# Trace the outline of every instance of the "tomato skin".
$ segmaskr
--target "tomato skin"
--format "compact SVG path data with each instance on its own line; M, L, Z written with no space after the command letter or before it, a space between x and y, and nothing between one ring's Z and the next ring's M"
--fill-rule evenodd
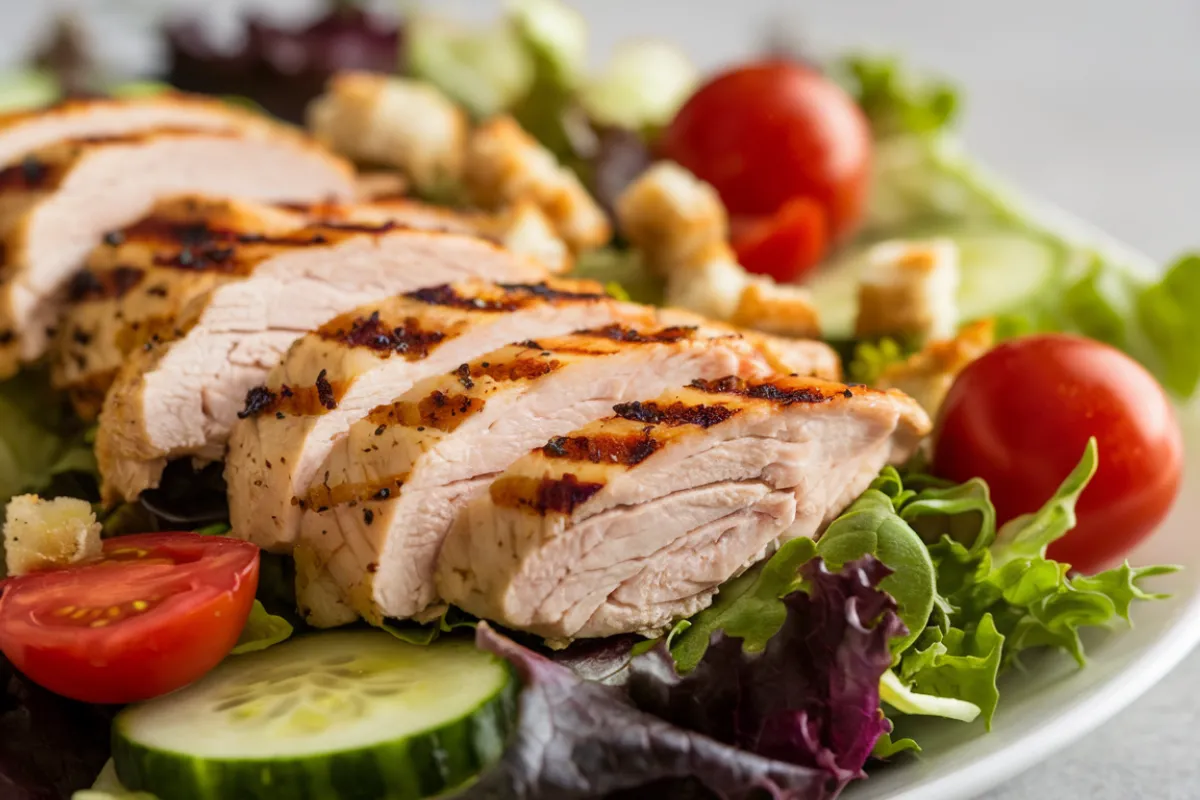
M1005 342L967 367L953 385L941 409L934 437L933 472L956 482L979 476L988 483L1000 524L1041 507L1077 463L1090 436L1097 438L1100 466L1078 501L1076 528L1049 548L1048 555L1083 572L1102 570L1155 530L1169 511L1180 488L1183 457L1183 439L1174 411L1161 387L1141 365L1112 347L1080 337L1052 333Z
M773 215L765 219L741 223L732 243L740 265L751 273L768 275L779 282L790 282L799 280L821 261L827 250L827 233L825 227L825 216L820 206L810 198L798 197L789 201Z
M216 666L236 644L251 610L258 581L259 555L256 546L238 540L184 533L129 536L105 541L103 560L66 569L30 574L8 582L0 599L0 648L13 665L35 682L58 694L92 703L127 703L156 697L191 683ZM63 609L89 609L78 621ZM138 557L122 556L133 547L145 555Z
M713 78L688 100L665 131L660 142L661 152L715 187L731 215L763 216L773 214L794 197L810 197L824 210L831 238L837 241L853 230L862 218L867 197L872 143L869 126L864 114L846 92L819 72L794 62L775 60L749 64Z

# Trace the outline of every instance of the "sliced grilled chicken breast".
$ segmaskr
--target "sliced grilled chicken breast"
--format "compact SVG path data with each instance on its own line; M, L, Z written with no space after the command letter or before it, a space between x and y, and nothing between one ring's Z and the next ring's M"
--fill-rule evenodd
M884 464L906 460L931 425L925 413L907 396L806 378L779 377L766 380L700 380L647 401L615 405L616 414L551 440L517 461L466 506L443 543L437 570L437 586L443 599L480 617L556 640L636 632L653 635L707 606L719 585L766 555L779 541L815 534L869 484Z
M711 339L690 328L635 329L614 324L599 330L505 346L461 365L451 373L424 380L390 404L380 405L351 427L318 470L319 481L296 501L305 511L297 558L328 570L344 604L369 620L419 615L438 600L433 583L434 562L443 536L463 503L490 482L491 477L539 443L608 413L613 405L693 380L762 370L763 360L737 336ZM300 605L321 612L300 587ZM322 614L312 614L314 624L328 624Z
M96 447L105 498L131 498L156 485L168 459L187 456L210 461L221 457L229 431L243 409L248 390L261 384L293 341L337 315L405 291L480 276L511 282L533 282L547 277L542 266L476 237L396 227L316 224L288 234L285 240L271 242L265 253L253 249L242 259L237 248L228 256L232 268L250 272L243 280L225 283L187 304L170 332L149 341L127 357L106 398L100 416Z
M89 255L86 266L68 284L65 309L53 352L53 379L57 387L69 392L81 417L94 418L118 369L130 352L156 336L171 335L178 315L188 303L221 284L241 280L274 258L290 254L324 234L310 227L319 223L343 231L390 224L421 229L479 233L482 223L474 216L407 200L365 204L282 205L190 195L161 200L149 215L127 227L108 233Z
M30 361L43 355L58 318L58 308L69 280L104 233L142 217L160 197L192 191L260 199L304 201L353 195L353 180L347 164L292 136L241 137L230 133L160 130L129 136L66 142L33 153L0 171L0 228L5 239L0 281L0 374L13 373L19 361Z
M225 470L234 533L270 550L289 552L299 532L300 509L292 500L306 491L338 439L371 409L394 399L422 378L448 372L476 356L522 338L542 338L615 323L650 325L655 321L652 308L613 301L596 282L560 280L530 284L498 284L477 280L419 290L342 314L296 342L262 386L249 390L246 407L231 432Z
M71 100L46 109L23 110L0 115L0 165L12 162L32 151L69 139L118 136L165 127L202 130L232 130L248 133L274 133L287 130L266 117L211 98L195 95L171 94L140 98Z
M170 336L182 309L220 284L244 278L246 266L274 253L291 252L287 234L305 225L308 217L300 211L260 202L184 195L159 202L151 214L124 228L109 232L89 255L85 267L71 278L66 291L66 302L51 355L53 385L67 392L81 418L94 419L99 413L105 395L121 365L131 352L157 337Z

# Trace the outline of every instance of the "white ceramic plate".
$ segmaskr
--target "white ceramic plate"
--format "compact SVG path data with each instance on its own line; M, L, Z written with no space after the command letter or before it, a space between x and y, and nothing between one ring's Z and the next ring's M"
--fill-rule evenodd
M1165 676L1200 640L1200 542L1196 538L1200 525L1200 407L1194 405L1179 412L1187 449L1183 488L1178 502L1164 527L1129 556L1132 564L1176 564L1185 568L1179 573L1157 579L1151 589L1173 594L1169 600L1135 604L1131 615L1135 626L1084 637L1090 663L1081 671L1069 657L1054 655L1027 661L1027 672L1007 675L1001 684L1001 702L990 734L978 723L969 726L941 720L922 720L919 738L925 753L875 771L869 779L851 787L843 796L847 800L967 800L1043 759L1102 724Z

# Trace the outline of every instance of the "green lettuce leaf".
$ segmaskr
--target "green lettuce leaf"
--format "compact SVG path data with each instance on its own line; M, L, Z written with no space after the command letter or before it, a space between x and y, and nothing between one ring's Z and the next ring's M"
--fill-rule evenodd
M463 629L474 629L478 623L477 619L454 607L448 607L439 618L423 624L410 620L400 620L382 623L378 627L400 640L410 644L423 646L431 644L444 634Z
M876 741L871 754L874 759L886 760L907 751L915 753L920 753L922 749L916 741L911 738L892 739L891 733L883 733Z
M721 630L728 636L741 639L745 652L761 652L787 619L787 610L783 598L797 589L799 569L814 557L817 548L810 538L799 538L786 543L765 564L723 584L712 604L689 620L677 624L668 639L668 649L680 674L687 674L699 664L708 648L713 634Z
M889 466L865 493L828 527L817 545L817 554L833 569L839 569L845 564L868 554L873 555L893 572L880 583L880 588L888 592L897 603L899 616L909 630L906 636L893 642L894 652L903 651L919 636L926 626L934 607L937 593L935 569L928 550L922 540L897 512L895 502L907 498L899 489L900 479L895 470Z
M994 569L998 569L1017 559L1044 558L1047 547L1074 527L1076 523L1075 505L1098 467L1097 441L1093 436L1088 442L1081 460L1046 504L1036 512L1020 516L1006 523L998 532L992 547Z
M904 361L912 352L901 346L895 339L885 337L877 341L860 341L855 346L847 370L848 380L870 386L875 385L886 368Z
M1181 397L1191 397L1200 381L1200 317L1195 312L1200 306L1200 255L1187 254L1168 268L1160 281L1142 287L1136 297L1136 317L1155 355L1156 363L1151 364L1157 376L1170 391Z
M880 681L880 696L882 701L895 710L905 715L934 716L942 717L970 723L980 715L980 708L972 703L953 696L943 696L922 694L913 690L898 678L893 671L889 670Z
M989 726L999 700L997 679L1001 666L1005 637L999 633L991 616L986 614L969 633L953 626L944 632L936 628L928 628L901 661L900 676L913 691L923 694L965 700L978 708L985 723Z
M30 370L0 384L0 505L15 495L28 492L41 492L53 487L60 493L92 499L98 474L87 428L75 420L64 400L50 388L48 377L44 371Z
M901 655L893 676L892 698L902 702L895 709L904 713L959 715L959 707L934 705L920 698L933 697L967 702L979 709L982 720L989 726L1000 697L996 680L1002 670L1019 662L1020 654L1028 649L1049 647L1066 651L1082 665L1086 659L1079 631L1087 627L1108 627L1119 619L1127 620L1132 602L1162 597L1141 588L1142 581L1174 571L1172 567L1121 567L1091 576L1069 574L1069 566L1045 558L1046 547L1075 527L1075 504L1097 468L1098 454L1094 439L1052 497L1036 512L1018 517L996 530L995 513L984 482L976 480L950 487L917 475L903 476L904 488L892 492L903 499L898 512L926 542L937 576L937 600L928 625ZM900 688L910 694L896 696Z
M949 126L956 120L960 107L960 93L957 87L945 80L934 78L918 78L906 71L898 58L885 56L853 54L833 64L830 71L856 99L870 121L873 130L878 137L900 134L925 134L939 131Z
M293 627L287 620L269 613L260 601L256 599L254 603L249 617L236 646L231 651L231 655L240 655L264 650L288 639L293 634Z

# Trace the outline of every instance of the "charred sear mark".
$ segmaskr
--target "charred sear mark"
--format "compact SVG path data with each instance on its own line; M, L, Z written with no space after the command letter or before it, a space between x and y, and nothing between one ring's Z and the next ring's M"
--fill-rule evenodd
M542 451L547 458L590 462L598 464L603 463L619 464L629 467L639 464L662 447L662 443L655 439L647 432L623 436L607 434L599 434L591 437L585 436L555 437L543 446Z
M691 405L677 401L668 405L661 405L652 401L644 402L636 402L614 405L613 410L617 416L631 421L654 425L680 426L685 425L694 425L705 429L724 422L739 413L739 409L732 409L724 405Z
M315 384L318 401L327 410L333 410L337 408L337 400L335 396L333 387L327 377L327 371L323 368L318 375Z
M472 389L475 384L471 377L471 371L469 363L462 363L453 373L458 379L465 389Z
M377 223L361 223L332 220L324 220L320 222L320 226L337 231L349 233L381 234L397 230L411 230L410 227L393 220Z
M517 477L502 477L493 482L489 490L493 502L502 507L523 508L542 515L549 513L569 514L592 497L604 487L604 483L582 482L573 474L567 472L560 479Z
M519 284L501 283L495 284L507 292L519 296L534 297L548 303L580 301L592 301L609 298L602 292L575 292L557 288L543 282L528 284Z
M639 331L630 327L615 323L598 329L579 331L577 335L594 337L607 339L618 342L639 344L658 343L672 343L693 338L697 329L693 326L687 327L675 326L649 331Z
M790 387L768 382L753 382L737 377L731 376L712 381L697 379L692 381L691 387L711 394L729 394L768 401L780 405L787 406L797 403L820 403L828 401L833 396L824 394L820 389L814 386L804 386Z
M400 401L375 408L368 416L369 422L382 426L401 425L421 430L427 427L450 433L467 419L481 411L486 406L483 399L463 394L450 394L440 391L435 391L418 402Z
M525 380L533 380L554 372L563 365L561 361L541 355L530 357L521 357L501 362L477 362L470 365L469 376L475 380L486 376L497 382L513 382Z
M233 272L237 267L234 248L226 246L214 246L196 247L186 246L173 253L161 253L154 256L153 263L157 266L172 267L190 270L209 272Z
M381 320L380 314L377 310L368 316L358 316L351 319L340 318L328 323L316 332L324 340L339 342L351 347L364 347L383 354L397 353L410 360L419 360L427 357L434 348L447 338L447 333L440 331L424 329L415 317L406 318L402 326L390 327Z
M277 400L277 395L265 386L256 386L247 391L244 409L237 414L240 419L246 419L262 413L272 407Z
M405 296L426 304L469 311L494 312L510 312L535 305L574 302L588 302L603 298L604 294L575 292L557 289L545 283L530 284L498 284L486 287L479 293L462 293L454 286L448 284L420 289Z
M49 188L55 177L52 166L30 154L18 162L10 165L0 170L0 191L21 190L33 190L45 188Z
M67 290L68 301L72 303L109 299L120 299L141 283L145 276L144 270L130 266L118 266L111 269L98 272L88 269L84 269L76 273L69 282Z
M292 505L298 506L302 510L311 510L320 513L339 505L377 501L382 497L398 494L408 475L386 476L370 482L330 484L327 482L314 486L302 496L292 498ZM364 520L369 526L374 520L376 512L372 512L369 521L364 512Z
M0 330L0 346L8 345L15 341L16 338L15 331L11 329Z

